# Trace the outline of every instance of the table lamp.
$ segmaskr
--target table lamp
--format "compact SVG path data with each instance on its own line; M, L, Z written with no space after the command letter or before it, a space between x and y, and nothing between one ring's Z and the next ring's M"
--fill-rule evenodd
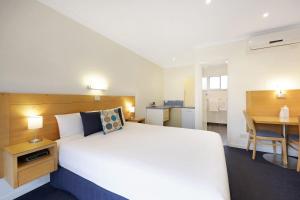
M39 129L43 127L43 117L41 116L31 116L29 117L28 118L28 129L31 130L35 130L35 137L28 142L33 143L37 143L43 140L38 138L37 137L37 133L36 129Z
M134 117L135 107L134 106L130 106L128 109L128 110L130 114L130 118L133 119Z

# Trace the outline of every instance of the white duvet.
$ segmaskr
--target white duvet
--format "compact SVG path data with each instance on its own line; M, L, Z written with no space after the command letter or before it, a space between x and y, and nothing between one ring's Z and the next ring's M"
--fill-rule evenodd
M131 200L209 200L230 199L228 179L223 147L221 139L219 135L212 132L187 129L156 126L134 123L126 123L125 127L121 130L104 135L100 132L87 137L79 136L59 140L59 161L61 166L94 183L108 190Z

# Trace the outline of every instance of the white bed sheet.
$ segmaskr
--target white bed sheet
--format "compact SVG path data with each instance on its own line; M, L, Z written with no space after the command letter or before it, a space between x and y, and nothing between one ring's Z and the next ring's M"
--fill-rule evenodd
M221 199L230 200L229 186L223 146L219 135L212 132L188 129L156 126L136 123L127 123L122 130L105 135L98 133L86 137L80 136L70 137L59 141L59 162L61 166L94 183L108 190L131 200L181 200L185 199L190 200L210 199L217 200Z

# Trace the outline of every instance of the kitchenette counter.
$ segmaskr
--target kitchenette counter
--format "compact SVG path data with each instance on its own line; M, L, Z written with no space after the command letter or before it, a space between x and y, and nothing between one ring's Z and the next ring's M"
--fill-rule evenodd
M150 106L146 107L146 123L149 124L168 126L178 127L189 128L194 128L194 117L195 107L191 106L175 105L163 105L161 106Z

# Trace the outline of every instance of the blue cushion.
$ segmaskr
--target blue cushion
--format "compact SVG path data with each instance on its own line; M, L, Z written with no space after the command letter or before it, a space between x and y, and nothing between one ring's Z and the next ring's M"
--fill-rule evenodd
M265 137L274 137L280 138L284 137L280 134L270 131L257 131L256 135L258 136Z
M84 133L84 135L85 137L91 134L102 131L103 129L100 117L100 112L82 112L80 113L83 125Z
M299 134L289 134L288 137L289 140L299 140Z

